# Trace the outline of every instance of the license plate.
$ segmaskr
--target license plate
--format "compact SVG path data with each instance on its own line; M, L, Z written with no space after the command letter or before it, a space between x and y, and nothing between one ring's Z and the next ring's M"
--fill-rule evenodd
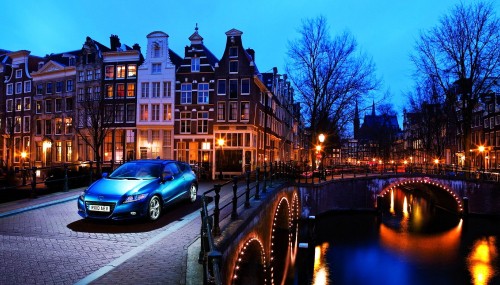
M89 205L89 210L93 211L104 212L110 212L110 206L98 205Z

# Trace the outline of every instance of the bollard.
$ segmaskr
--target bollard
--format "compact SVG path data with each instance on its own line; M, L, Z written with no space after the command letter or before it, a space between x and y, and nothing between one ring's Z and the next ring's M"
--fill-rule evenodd
M256 170L256 185L255 187L256 191L254 199L256 200L260 200L259 187L259 179L260 167L257 167Z
M32 198L36 198L37 194L36 193L36 175L37 167L35 166L33 167L32 168L32 175L31 192L31 196Z
M232 204L232 208L231 219L234 220L238 218L237 209L237 183L238 179L237 176L233 176L233 193Z
M216 194L214 198L213 222L214 222L213 228L212 232L214 236L219 236L221 232L220 231L219 220L220 210L219 205L220 197L221 185L217 184L213 186Z
M65 162L64 167L64 172L65 172L64 176L64 180L63 191L68 191L68 166Z
M250 208L250 200L249 202L250 196L250 172L248 169L246 172L246 191L245 204L245 208Z

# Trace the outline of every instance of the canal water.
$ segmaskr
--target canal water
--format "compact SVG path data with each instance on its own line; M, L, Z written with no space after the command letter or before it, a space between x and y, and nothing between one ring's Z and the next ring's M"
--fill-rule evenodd
M401 189L396 189L389 197L382 214L359 212L334 212L316 218L313 245L309 249L299 248L294 268L289 274L286 284L307 284L320 285L343 284L384 284L389 285L416 284L500 284L500 219L470 216L462 219L437 207L426 199L405 192Z

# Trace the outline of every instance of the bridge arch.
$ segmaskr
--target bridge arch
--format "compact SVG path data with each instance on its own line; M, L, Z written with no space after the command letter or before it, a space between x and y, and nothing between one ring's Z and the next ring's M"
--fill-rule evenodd
M393 190L398 187L405 189L409 189L414 187L414 185L419 185L424 186L422 191L429 195L437 202L441 202L441 206L451 211L455 211L458 213L463 213L463 205L460 197L455 194L455 192L446 185L443 184L438 181L433 180L427 177L416 177L414 178L407 178L395 181L382 189L379 195L383 198L389 193Z
M291 208L287 197L281 197L275 209L271 233L270 254L270 272L271 284L280 284L287 272L287 265L286 261L288 260L290 248L290 235L292 222L291 215Z
M252 237L246 241L238 254L238 257L233 271L232 284L236 285L255 284L267 284L267 265L265 250L262 241L256 237Z

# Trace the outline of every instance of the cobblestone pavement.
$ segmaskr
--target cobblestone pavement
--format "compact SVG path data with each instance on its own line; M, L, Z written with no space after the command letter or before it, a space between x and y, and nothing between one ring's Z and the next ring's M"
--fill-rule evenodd
M115 222L85 221L77 214L76 200L80 190L67 191L33 199L0 204L0 284L109 284L113 283L128 284L186 284L186 272L188 266L201 266L196 263L188 263L188 248L199 236L200 227L199 210L199 201L193 204L187 203L180 203L168 209L158 221L152 223L143 221ZM214 185L208 183L200 185L199 195ZM230 193L230 189L225 187L222 192Z

